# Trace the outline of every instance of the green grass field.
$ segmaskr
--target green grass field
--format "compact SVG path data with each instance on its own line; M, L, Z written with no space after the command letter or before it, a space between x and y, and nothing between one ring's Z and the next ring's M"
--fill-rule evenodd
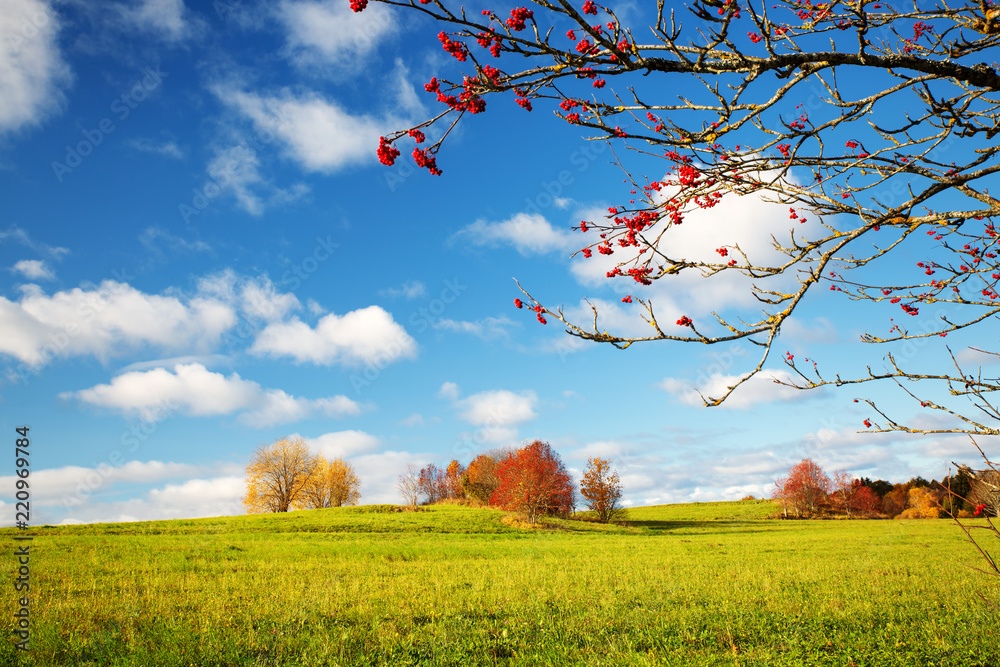
M977 598L976 591L1000 601L997 586L967 566L978 564L971 546L950 521L786 521L769 519L776 507L767 501L660 506L634 509L627 527L552 520L545 531L507 526L502 512L445 505L405 514L377 506L210 519L39 528L31 530L32 651L18 653L11 638L0 647L1 665L77 666L432 665L731 665L791 666L1000 665L998 614ZM7 581L3 585L4 624L13 629L14 530L5 528Z

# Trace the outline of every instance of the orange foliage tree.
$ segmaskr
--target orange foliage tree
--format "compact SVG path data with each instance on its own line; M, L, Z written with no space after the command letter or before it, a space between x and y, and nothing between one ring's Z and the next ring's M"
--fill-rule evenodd
M248 513L287 512L299 499L306 484L317 468L318 458L310 452L305 442L300 436L294 439L282 438L269 445L262 445L257 448L253 460L246 468L246 491L243 502Z
M597 457L588 459L588 466L581 481L580 494L588 501L587 508L596 513L599 521L605 523L620 517L624 511L618 504L621 498L620 480L617 471L611 472L610 467L610 460Z
M472 460L461 479L462 488L467 496L484 504L489 504L492 497L498 485L498 479L496 473L499 462L489 454L481 454Z
M446 486L446 493L448 498L463 498L465 495L462 484L462 480L465 470L458 460L452 460L447 467L445 472Z
M523 513L533 525L540 515L568 516L572 511L574 503L574 488L573 483L558 454L545 442L536 440L500 462L496 470L498 485L491 498L490 503L508 510Z
M901 519L912 519L935 518L939 518L939 508L933 493L929 488L923 487L916 487L910 489L908 493L909 505L910 507L894 518Z
M310 509L337 507L348 505L356 505L360 499L360 479L352 465L341 458L328 461L321 455L317 455L315 472L307 479L295 505Z

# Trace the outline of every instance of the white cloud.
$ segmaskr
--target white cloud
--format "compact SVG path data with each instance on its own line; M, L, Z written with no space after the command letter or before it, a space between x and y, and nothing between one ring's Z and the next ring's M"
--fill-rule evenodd
M502 427L513 426L538 417L534 410L537 404L537 395L531 390L517 393L506 390L494 390L481 392L460 400L456 403L460 410L460 417L471 424L486 427Z
M379 290L379 295L394 298L403 297L407 299L412 299L424 296L427 292L426 287L422 282L416 281L409 281L398 287L392 287Z
M124 17L137 28L156 34L166 41L174 42L183 40L192 34L195 25L190 22L183 0L142 0L138 5L125 10Z
M518 213L508 220L496 223L478 220L457 232L451 237L450 242L478 246L496 247L502 245L512 245L521 255L542 254L550 252L558 252L569 253L584 246L580 238L575 238L570 231L555 228L540 214Z
M713 208L695 210L687 214L682 224L668 227L666 221L660 221L643 233L649 239L660 237L658 248L674 260L722 262L715 250L720 247L738 245L755 265L774 265L788 258L773 248L772 236L787 246L790 241L789 231L795 231L797 239L816 231L818 225L812 218L805 224L798 224L789 219L788 206L765 202L760 195L726 196ZM752 307L752 316L758 316L760 303L752 294L751 287L755 283L765 289L794 288L793 277L782 276L760 279L752 279L735 270L725 270L707 279L700 271L692 269L654 281L652 286L643 286L629 278L607 279L607 274L617 263L634 256L633 249L624 250L613 245L615 253L609 256L594 252L590 259L578 255L571 265L571 273L581 284L592 287L612 285L618 291L652 299L656 306L656 316L665 330L671 329L678 313L697 318L734 307ZM596 208L581 212L580 218L594 222L605 222L608 215L607 209ZM586 243L600 241L594 231L574 237L573 249L582 248ZM743 259L730 249L730 258ZM666 189L660 192L661 201L667 193Z
M347 459L358 455L371 453L377 451L381 446L381 440L377 437L360 430L346 430L342 431L327 433L314 438L307 438L306 441L311 449L321 454L329 460L337 458Z
M0 242L15 241L31 249L49 256L53 259L60 261L71 252L65 247L52 246L33 240L27 232L18 226L14 225L0 232Z
M61 19L49 3L38 0L1 0L0 13L4 18L0 23L0 88L3 92L0 102L0 134L14 131L39 124L44 118L60 109L65 99L63 90L72 80L70 68L63 60L58 42Z
M326 100L314 93L307 93L297 97L286 91L283 95L267 97L241 91L228 87L218 87L214 90L220 98L254 123L258 132L276 136L283 142L290 156L308 170L329 173L357 164L374 162L379 139L387 127L399 127L407 125L407 121L396 117L377 118L367 115L353 115L333 101ZM242 160L253 167L252 177L258 179L256 160L242 156Z
M439 396L453 400L457 399L460 393L458 385L453 382L448 381L443 383L438 392Z
M296 1L281 2L277 8L278 17L287 32L287 47L293 61L300 67L310 70L335 68L338 73L355 73L362 70L374 49L383 41L397 32L394 15L388 8L373 2L361 13L354 13L347 3L331 0L326 2Z
M32 471L33 488L32 499L39 506L58 504L69 506L81 504L97 491L118 483L148 483L181 477L189 477L203 471L201 467L189 464L170 462L132 460L117 466L104 464L93 467L67 466ZM14 476L0 477L4 497L9 493L12 501L15 480Z
M189 241L181 237L174 235L159 227L149 226L137 237L141 244L154 253L162 255L163 251L162 246L174 252L203 252L212 250L209 245L199 240Z
M236 372L228 376L209 371L200 364L177 364L171 371L163 368L127 372L114 377L110 383L60 395L64 398L74 398L91 405L118 410L126 414L136 414L144 419L161 418L164 410L169 413L178 411L190 416L215 416L239 413L239 421L255 427L298 420L315 413L331 416L354 415L360 413L360 405L344 396L315 399L297 398L279 389L263 389L258 383L242 379Z
M39 260L19 260L10 270L15 273L19 273L27 278L34 280L51 280L55 278L55 275L51 268L43 261Z
M415 358L417 347L416 342L390 314L379 306L370 306L340 315L331 313L321 318L314 329L297 318L284 322L270 324L259 333L251 350L255 354L275 356L290 356L298 362L309 362L322 365L341 364L353 365L391 362L404 357Z
M154 345L164 349L205 350L216 344L224 331L237 323L233 309L217 300L197 296L189 298L145 294L126 284L107 279L98 286L46 294L36 285L22 286L22 299L16 303L0 296L0 352L13 356L29 364L37 365L52 357L66 357L92 354L101 359L146 345Z
M955 356L957 363L968 368L964 369L967 374L975 374L972 369L978 368L981 366L988 366L1000 363L1000 357L996 353L992 353L969 347L958 352Z
M405 471L408 463L413 463L419 467L435 461L437 457L424 454L416 454L404 451L388 451L376 454L366 454L354 457L351 461L361 481L361 504L402 504L402 499L395 486L398 476Z
M772 378L791 382L797 377L790 371L778 369L763 371L743 384L716 409L745 409L760 403L783 402L797 401L816 396L821 390L804 391L776 383ZM710 375L699 387L693 387L690 380L671 378L664 379L658 386L676 397L682 404L700 407L704 405L702 398L699 393L706 398L718 398L726 392L728 388L744 376L715 374Z
M301 304L292 292L280 293L267 275L251 278L242 276L228 269L201 278L198 283L198 293L211 296L228 304L250 319L271 322L283 319L289 314L300 309Z
M508 336L508 328L517 324L505 316L500 317L489 317L474 321L459 321L447 319L443 319L434 323L434 328L447 330L474 335L485 340L489 340Z
M176 484L170 484L149 491L142 497L111 503L91 502L71 510L72 515L61 520L59 525L70 525L95 522L125 522L163 520L239 515L244 513L242 502L245 492L245 478L240 473L220 476L192 479Z
M399 422L402 425L410 427L421 425L425 423L425 419L420 413L414 413Z
M239 144L215 150L213 158L206 167L210 180L201 190L206 193L212 192L211 187L231 193L240 208L252 215L261 216L266 208L293 202L298 200L310 192L305 184L296 184L289 188L280 188L265 179L260 172L260 159L255 151L243 144Z
M127 145L138 151L159 155L176 159L184 159L185 153L175 141L167 141L159 143L147 138L138 138L127 141Z

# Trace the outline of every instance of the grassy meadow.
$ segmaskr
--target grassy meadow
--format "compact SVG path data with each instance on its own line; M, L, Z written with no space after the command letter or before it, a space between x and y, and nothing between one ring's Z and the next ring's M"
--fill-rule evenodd
M31 530L32 651L17 652L12 638L0 645L0 665L198 667L286 665L300 667L347 665L555 665L966 666L1000 666L999 615L976 597L977 590L1000 602L1000 588L967 566L978 564L971 546L950 521L787 521L771 519L776 507L767 500L646 507L632 510L628 527L552 519L542 531L510 523L500 511L441 505L417 512L396 512L388 505L193 520L35 528ZM13 529L2 529L6 542L2 602L8 630L15 608Z

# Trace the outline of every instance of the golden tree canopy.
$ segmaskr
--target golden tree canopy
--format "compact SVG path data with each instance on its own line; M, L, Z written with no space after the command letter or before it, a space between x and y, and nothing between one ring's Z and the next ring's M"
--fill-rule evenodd
M318 457L310 452L306 443L301 437L291 438L282 438L268 445L262 445L257 448L253 460L246 468L246 494L243 501L248 513L279 512L287 512L299 499L307 482L317 469Z
M352 465L340 458L329 461L321 455L317 455L314 473L306 481L299 496L295 501L296 505L309 509L329 508L357 504L360 499L360 479Z

